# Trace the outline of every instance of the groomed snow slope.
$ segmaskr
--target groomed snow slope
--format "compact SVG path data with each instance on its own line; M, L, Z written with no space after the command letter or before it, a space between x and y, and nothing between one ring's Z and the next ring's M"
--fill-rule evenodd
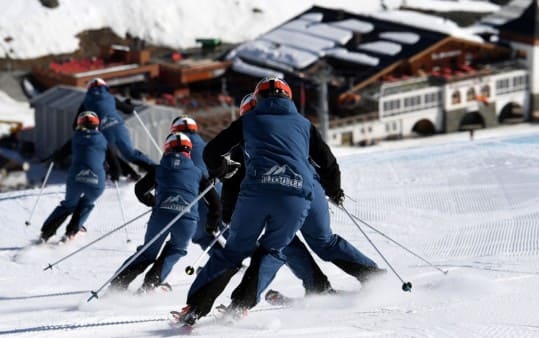
M537 290L539 279L539 129L535 126L519 126L478 132L474 142L469 141L467 134L456 134L428 139L389 143L367 149L335 149L343 172L343 185L349 198L345 204L349 211L448 272L445 276L366 227L362 227L403 279L413 283L412 293L402 292L400 280L391 272L363 286L331 264L320 263L335 288L351 292L343 295L307 299L290 309L274 309L263 301L243 320L233 325L220 324L208 316L193 333L201 337L472 337L539 337L539 297ZM122 223L115 191L111 185L98 202L88 222L89 233L77 242L57 247L26 247L38 234L40 224L63 196L63 185L54 185L46 188L29 227L24 224L36 200L38 189L0 194L0 336L36 337L169 337L178 334L166 321L167 313L184 305L186 292L193 278L182 272L201 252L198 247L191 247L188 255L177 264L169 279L174 288L172 293L149 296L107 295L88 304L89 290L95 290L111 276L123 260L133 252L144 234L144 220L129 226L130 244L126 244L126 234L121 231L60 264L51 271L42 271L46 266ZM384 267L388 268L352 222L340 210L332 210L333 228ZM293 296L303 296L300 283L284 266L271 287ZM120 193L129 219L148 210L134 198L132 183L123 182ZM236 276L217 302L227 304L231 288L239 282ZM142 281L136 280L132 287L133 292Z

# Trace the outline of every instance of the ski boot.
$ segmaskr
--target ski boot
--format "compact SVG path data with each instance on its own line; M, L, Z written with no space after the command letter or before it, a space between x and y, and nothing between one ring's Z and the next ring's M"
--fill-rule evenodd
M179 324L185 324L183 325L193 326L199 318L199 316L196 312L194 308L189 305L187 305L180 310L182 311L171 311L170 313L172 317L173 321Z
M224 306L226 305L222 304L216 307L216 309L222 316L221 318L224 322L229 323L233 323L244 318L248 315L248 309L238 306L233 303L232 303L228 306Z
M288 305L291 303L291 299L280 292L275 290L270 289L266 292L265 297L266 302L274 306L281 306Z
M138 295L150 294L159 293L165 293L172 292L172 288L170 284L165 282L157 285L151 284L144 284L137 290L135 294Z
M358 276L357 277L357 278L361 283L365 283L374 278L375 277L382 275L388 272L386 271L388 270L376 267L375 268L371 268L367 269Z

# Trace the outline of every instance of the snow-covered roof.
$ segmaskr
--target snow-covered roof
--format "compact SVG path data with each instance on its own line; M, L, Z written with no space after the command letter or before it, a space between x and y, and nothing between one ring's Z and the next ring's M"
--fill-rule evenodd
M415 54L453 34L480 42L481 38L468 31L462 29L452 21L429 15L408 11L385 11L364 15L314 6L311 10L296 17L251 41L242 44L228 53L227 58L233 60L238 58L249 65L273 69L284 74L304 70L326 56L333 67L348 67L355 63L362 66L362 74L372 73L398 60Z
M286 23L278 28L280 30L287 30L306 34L310 35L335 42L335 43L344 44L349 40L350 40L353 34L350 30L338 28L328 24L309 21L299 18L299 19L290 21Z
M525 10L535 1L531 0L512 0L509 4L505 6L500 10L496 11L492 14L484 17L480 20L481 23L495 26L499 26L517 18L521 17Z
M406 10L391 10L387 11L370 13L369 15L375 18L382 20L390 21L411 27L415 27L421 29L438 32L452 36L476 42L483 42L482 38L472 34L468 31L460 27L453 21L436 16L418 12Z
M275 76L279 78L284 78L284 74L273 69L267 68L262 67L249 64L243 61L239 58L235 58L232 64L232 69L239 73L250 75L250 76L262 78L268 76Z
M353 32L361 33L365 34L370 32L374 29L374 25L371 23L356 19L349 19L345 20L333 22L330 24L343 29L347 29Z
M255 40L240 46L236 51L236 55L246 60L251 60L261 62L266 64L271 63L278 68L285 68L286 71L293 71L293 69L301 69L310 65L318 60L318 54L304 50L299 49L285 45L277 45L271 42L262 40ZM282 67L278 65L282 63Z
M321 22L323 18L323 13L316 12L312 12L300 16L301 19L312 22Z
M385 55L395 55L400 52L402 48L400 44L395 43L387 41L375 41L370 43L360 44L358 47L359 49Z
M444 0L415 0L411 1L407 1L405 6L412 9L429 10L435 10L438 12L465 12L486 13L490 13L495 12L499 10L500 6L491 3L487 1L467 0L450 1Z
M379 34L379 37L383 39L390 40L406 44L415 44L418 40L419 42L420 37L418 34L410 32L384 32Z
M29 128L34 126L34 109L26 102L16 101L2 91L0 91L0 136L5 136L11 134L10 125L12 123L21 123L23 128Z
M379 59L375 57L362 53L348 51L347 49L343 48L334 48L326 51L326 55L339 59L356 63L371 66L377 66L379 62Z
M324 56L323 50L327 48L332 48L335 44L332 40L324 39L307 34L283 29L277 29L266 34L262 35L259 39L269 41L281 45L285 45L315 53L320 56Z

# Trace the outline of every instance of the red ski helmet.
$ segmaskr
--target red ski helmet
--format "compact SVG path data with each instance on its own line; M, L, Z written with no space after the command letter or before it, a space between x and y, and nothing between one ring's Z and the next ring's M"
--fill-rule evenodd
M171 133L180 132L196 132L198 131L198 127L196 121L192 118L188 116L184 115L177 117L172 121L169 132Z
M99 126L100 122L99 118L97 114L91 111L82 111L77 117L77 129L82 130L93 129L97 129Z
M292 99L292 92L290 86L283 80L273 76L269 76L271 77L266 77L259 81L255 88L254 94L257 99L261 98L272 97L284 97Z
M192 145L191 141L189 137L183 133L179 132L175 132L168 135L165 141L164 148L164 153L177 152L184 152L189 158L192 149Z
M239 112L240 116L242 116L251 110L256 106L256 101L254 93L250 93L246 95L245 95L241 101L240 106Z

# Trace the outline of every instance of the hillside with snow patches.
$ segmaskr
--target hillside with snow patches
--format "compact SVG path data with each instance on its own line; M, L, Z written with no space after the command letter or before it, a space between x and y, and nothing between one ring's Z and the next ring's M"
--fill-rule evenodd
M351 148L334 148L342 170L343 187L348 197L344 206L353 214L390 238L381 236L363 223L358 223L402 279L413 284L411 293L401 291L402 281L391 271L363 286L331 264L317 260L335 288L343 291L340 295L307 298L290 308L275 308L263 301L253 309L246 318L233 324L224 324L211 315L201 320L191 335L202 337L533 337L539 336L539 295L536 290L539 280L539 129L535 124L478 131L472 143L465 132L428 138L385 143L365 149ZM0 337L173 337L179 332L167 322L168 311L182 308L192 279L183 272L201 253L200 247L190 246L188 255L178 262L167 281L173 285L172 293L138 296L132 295L143 281L137 279L126 294L101 293L100 299L87 302L91 291L99 288L142 241L147 216L98 242L45 272L44 268L123 223L115 190L110 182L87 222L88 233L74 242L63 245L28 246L38 236L41 223L64 196L62 171L54 171L50 184L44 189L29 226L24 226L38 198L39 189L0 194ZM390 269L350 219L341 210L331 209L332 228L386 269ZM291 296L303 297L302 285L284 266L270 287ZM120 195L129 220L149 210L134 197L132 182L121 181ZM228 304L231 290L240 281L237 275L216 302ZM435 269L393 243L392 239L435 265ZM436 269L449 270L447 276Z
M219 38L225 42L237 43L251 39L274 28L314 5L344 9L351 12L376 14L384 8L388 11L380 15L390 20L401 21L442 31L462 37L471 37L472 34L460 28L451 21L407 11L394 11L401 5L424 10L433 9L440 11L462 11L488 13L496 12L500 7L485 1L462 0L456 1L430 0L405 1L401 0L368 1L352 0L248 0L152 0L151 2L143 0L92 0L59 0L60 6L53 9L46 8L36 0L0 0L0 9L2 16L0 23L0 59L8 56L13 59L28 59L53 54L71 53L77 50L79 46L78 34L84 31L110 27L118 36L123 37L128 33L132 36L146 40L150 44L175 48L183 48L196 46L196 38Z

